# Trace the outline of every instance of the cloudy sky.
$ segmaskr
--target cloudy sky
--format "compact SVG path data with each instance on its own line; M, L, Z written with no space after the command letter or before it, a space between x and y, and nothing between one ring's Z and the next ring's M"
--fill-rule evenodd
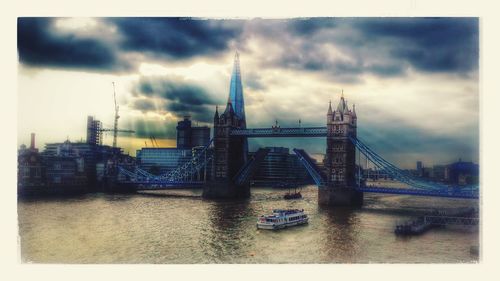
M413 167L418 159L428 166L455 161L460 157L467 161L479 161L479 22L477 18L343 18L224 20L161 18L18 18L18 144L28 144L31 131L37 133L37 147L49 142L86 140L86 115L92 115L101 120L106 127L112 128L114 111L112 82L115 82L121 116L119 126L123 129L135 129L136 135L119 135L118 144L132 154L152 135L164 146L175 146L175 125L185 115L191 115L195 124L210 125L216 105L224 106L228 96L230 77L235 50L239 50L248 127L270 127L277 119L281 126L296 126L300 118L303 126L324 126L329 100L336 106L342 90L350 105L356 104L359 138L385 158L402 167ZM251 150L263 145L300 147L313 154L325 153L325 139L257 139L250 142ZM104 143L111 144L113 135L107 134Z

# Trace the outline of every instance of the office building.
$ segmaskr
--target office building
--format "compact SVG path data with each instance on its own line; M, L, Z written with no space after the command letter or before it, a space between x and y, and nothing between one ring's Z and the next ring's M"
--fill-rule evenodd
M457 162L453 163L446 166L445 171L445 179L448 183L453 184L463 185L474 184L479 184L479 165L472 162L463 162L461 159Z
M18 152L18 192L22 193L29 190L41 188L41 187L45 186L45 170L42 159L38 150L35 146L35 134L31 133L31 144L29 148L22 144Z
M190 149L194 147L201 146L205 146L209 143L210 139L210 128L207 126L193 127L189 116L185 116L183 120L178 122L178 124L176 128L177 132L177 148L182 149Z
M102 145L102 123L98 120L91 116L87 116L87 143L93 145Z
M443 165L434 165L431 172L430 176L433 180L438 181L444 181L445 177L445 171L446 167Z
M416 164L416 170L417 176L422 177L423 175L423 166L421 161L417 161Z
M312 180L306 170L300 162L297 156L289 153L289 149L284 147L268 147L270 151L264 159L257 171L252 180L254 186L278 186L287 183L296 183L300 184L311 183Z
M143 149L137 150L136 157L138 167L150 173L157 175L164 174L178 167L179 166L188 162L192 159L192 149L168 148L141 148Z
M49 143L45 145L45 149L41 156L47 161L47 178L48 184L56 183L59 181L58 177L66 180L67 183L72 182L76 185L81 185L82 179L77 179L82 169L86 179L86 184L90 190L96 190L100 188L105 184L105 180L104 176L107 175L109 170L114 168L115 163L126 161L122 159L131 157L122 154L121 148L115 148L110 146L98 145L92 144L88 142L71 142L68 140L62 143ZM73 166L79 168L73 172L74 180L69 180L69 172ZM55 167L64 166L68 168L66 170L56 169L48 171L51 165ZM69 164L72 160L75 164ZM62 176L57 174L62 172Z

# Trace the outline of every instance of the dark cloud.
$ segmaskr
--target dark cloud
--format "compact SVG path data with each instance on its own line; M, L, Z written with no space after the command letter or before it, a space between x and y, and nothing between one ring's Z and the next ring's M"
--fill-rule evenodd
M374 64L367 66L368 73L372 73L376 74L381 77L385 77L400 76L404 74L405 72L405 68L399 64L395 64L390 63L386 64Z
M244 77L244 83L247 88L254 90L265 90L266 88L263 82L262 81L262 76L261 78L258 74L252 73L246 73Z
M133 108L144 112L151 111L155 110L156 107L154 102L152 100L148 99L138 99L133 102L132 107Z
M227 50L231 41L239 36L242 26L242 21L185 19L179 18L111 18L99 20L101 24L117 27L119 36L115 38L103 38L101 33L87 34L84 38L68 31L63 33L56 29L53 23L58 18L18 18L18 50L20 62L28 65L67 68L74 68L99 71L131 70L137 62L123 59L123 54L131 52L140 52L147 58L157 59L162 56L170 59L179 60L197 56L215 56Z
M147 60L162 58L176 61L202 56L213 58L225 53L235 45L243 49L255 38L263 39L263 49L267 44L278 46L277 52L271 52L259 58L263 67L272 67L322 73L335 81L355 83L361 82L365 74L382 77L404 76L409 68L419 71L465 74L478 70L479 46L479 22L477 18L321 18L278 20L208 20L184 18L115 18L99 19L100 24L116 27L117 32L114 38L105 38L100 34L87 34L83 37L70 33L62 33L53 27L54 18L18 18L18 43L19 59L23 64L70 68L79 68L103 71L130 70L138 61L124 59L129 54L138 52ZM249 78L248 86L257 89L263 88L258 80ZM339 52L340 56L332 54L332 48Z
M293 19L288 22L288 30L297 35L302 35L306 36L311 35L318 31L322 29L336 27L338 19L330 18L301 18L299 19Z
M54 18L18 18L18 39L17 37L19 59L21 63L29 65L83 69L90 69L106 71L126 68L126 64L119 63L112 49L106 44L97 38L79 38L72 34L58 34L54 29L53 24Z
M211 107L196 105L187 106L184 104L177 103L169 103L166 108L171 112L178 116L184 116L188 115L192 117L193 120L205 123L213 122L213 116L215 111L215 107Z
M391 49L391 54L398 58L406 61L419 70L433 72L457 72L462 73L477 70L478 66L479 52L479 22L477 18L417 18L413 19L403 18L387 18L385 19L371 19L358 21L355 25L368 40L377 40L386 39L390 42L396 43Z
M477 18L313 18L311 19L296 19L275 22L276 27L272 30L260 30L258 26L253 29L267 40L284 47L278 54L265 60L264 65L283 68L322 73L337 81L356 83L362 81L362 75L369 74L381 77L405 76L409 67L418 71L452 73L462 75L478 70L479 44L479 27ZM328 47L333 47L342 53L341 57L331 55ZM272 24L261 22L253 22L268 29ZM285 29L289 32L278 32Z
M171 101L173 101L187 105L216 105L217 103L215 98L205 89L196 83L187 81L179 77L168 77L154 76L152 77L142 77L139 82L134 92L137 94L141 94L145 96L159 96Z
M275 58L271 63L272 66L276 66L280 68L300 70L310 72L316 72L321 73L333 78L335 81L347 83L356 83L360 81L360 75L369 69L365 68L360 60L356 61L350 61L332 58L327 55L324 51L319 48L311 52L305 52L304 49L315 49L311 46L301 46L294 49L290 48ZM316 43L305 42L303 44L314 44ZM378 69L372 69L372 71L376 71Z
M201 122L208 122L212 121L215 105L222 103L203 87L193 82L186 81L178 77L145 77L141 78L133 91L135 95L141 98L132 104L132 108L148 111L144 107L150 106L154 102L146 100L150 98L160 98L164 100L163 109L179 117L189 115L193 117L193 120ZM139 100L141 104L136 104Z
M424 160L414 158L420 155L424 158L435 160L434 164L446 164L459 158L468 159L474 161L479 161L479 145L478 128L471 129L476 133L471 135L461 134L447 135L425 130L406 124L400 123L396 123L390 126L390 122L382 124L377 124L367 121L362 126L358 126L358 137L380 155L387 160L398 165L412 165L418 160ZM406 157L409 154L410 158Z
M176 122L155 121L135 118L127 127L132 127L135 132L135 136L142 138L147 138L151 136L155 136L157 138L169 138L171 139L176 138L176 126L177 126Z
M191 57L204 55L211 56L215 55L228 49L230 40L236 38L241 31L242 26L241 21L213 20L204 20L184 18L115 18L108 20L117 26L123 37L122 46L123 50L155 53L155 55L163 55L173 59L183 59Z

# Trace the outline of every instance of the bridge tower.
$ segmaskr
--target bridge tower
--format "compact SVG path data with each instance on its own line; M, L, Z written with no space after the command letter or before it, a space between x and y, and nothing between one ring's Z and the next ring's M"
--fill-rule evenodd
M228 100L225 111L219 116L217 108L214 117L214 153L212 175L212 181L205 186L203 193L203 197L208 198L247 198L251 195L249 186L239 186L234 183L234 178L245 162L246 150L245 152L246 137L231 136L231 130L239 128L244 128L246 122L236 114L230 98Z
M324 162L325 172L327 176L326 185L319 188L318 201L319 205L346 206L358 206L362 205L363 199L363 193L355 190L356 182L355 177L356 165L355 161L356 157L356 149L353 143L349 140L349 136L356 137L357 129L357 118L354 106L351 111L342 93L340 101L336 109L332 111L331 102L330 102L327 115L327 147Z

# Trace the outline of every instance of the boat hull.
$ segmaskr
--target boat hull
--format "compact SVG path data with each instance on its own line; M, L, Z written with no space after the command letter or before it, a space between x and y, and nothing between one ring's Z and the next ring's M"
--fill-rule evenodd
M307 219L297 221L281 223L276 224L262 223L258 222L256 225L258 229L273 230L281 229L294 226L306 224L308 223L308 218L305 218Z

